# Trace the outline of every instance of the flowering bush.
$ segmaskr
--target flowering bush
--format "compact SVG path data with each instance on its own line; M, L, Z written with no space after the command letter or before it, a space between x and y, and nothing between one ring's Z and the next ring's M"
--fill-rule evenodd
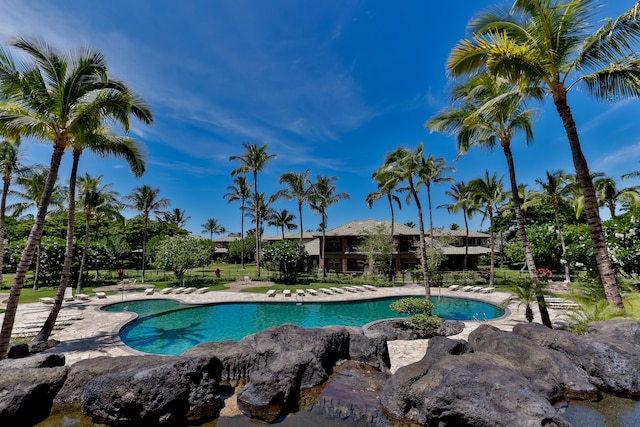
M546 268L537 268L537 273L540 279L544 281L546 281L550 280L553 275L553 273L550 269Z
M479 272L479 274L480 276L487 281L489 281L491 278L491 270L489 269L484 269ZM493 277L495 278L495 272Z

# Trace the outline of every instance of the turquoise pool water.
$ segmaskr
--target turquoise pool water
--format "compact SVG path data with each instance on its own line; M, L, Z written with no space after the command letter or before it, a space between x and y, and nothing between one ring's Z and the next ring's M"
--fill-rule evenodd
M195 306L182 304L173 300L148 300L117 303L104 307L103 310L117 312L131 311L138 314L139 318L127 324L120 332L120 336L124 343L137 350L148 353L171 355L177 355L198 344L205 342L229 340L239 340L246 336L271 326L291 323L306 327L317 327L333 325L354 326L362 326L375 320L400 316L389 308L389 303L407 296L344 302L325 302L321 303L305 302L299 305L295 302L233 303L225 303ZM436 297L432 299L435 306L434 313L444 319L461 320L485 320L501 317L505 310L492 304L480 301L461 298Z

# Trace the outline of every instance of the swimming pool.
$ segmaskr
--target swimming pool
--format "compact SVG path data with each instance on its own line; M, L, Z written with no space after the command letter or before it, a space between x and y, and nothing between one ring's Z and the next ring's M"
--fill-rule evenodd
M121 312L128 311L137 313L140 317L121 328L120 337L125 344L141 352L169 355L177 355L194 346L204 342L230 340L239 340L246 336L271 326L291 323L306 327L317 327L333 325L352 326L362 326L375 320L400 316L389 308L390 303L407 296L355 301L311 303L307 302L298 305L294 302L255 302L223 303L194 306L182 304L176 301L159 299L122 302L103 307L105 311ZM505 314L503 309L490 303L470 299L447 297L435 297L431 300L435 306L433 313L445 319L458 320L486 320L500 317Z

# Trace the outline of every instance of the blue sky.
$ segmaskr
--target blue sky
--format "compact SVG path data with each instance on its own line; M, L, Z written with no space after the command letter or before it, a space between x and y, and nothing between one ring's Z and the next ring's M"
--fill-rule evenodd
M233 182L229 172L237 166L228 156L242 154L244 141L267 144L269 153L278 155L259 176L259 190L270 195L280 188L278 181L281 173L310 169L313 179L318 175L336 175L338 191L350 193L351 198L328 209L329 229L353 219L389 219L388 205L382 200L370 210L363 200L367 194L377 189L370 179L388 152L402 145L411 148L424 141L426 153L445 158L457 171L451 176L458 181L481 177L486 169L507 176L503 153L474 150L455 163L455 142L451 137L427 132L422 124L447 104L450 84L445 73L445 61L450 50L466 33L466 23L475 13L501 2L481 0L439 2L425 1L332 0L320 1L276 0L183 1L155 0L92 2L82 1L6 0L0 3L0 40L4 43L16 36L43 38L63 51L84 44L104 52L113 74L124 80L150 104L156 119L152 128L135 123L131 135L143 142L148 158L147 174L134 179L121 159L97 159L86 153L80 161L80 172L100 176L123 196L144 183L159 188L161 196L171 200L170 209L181 208L191 217L186 228L199 235L207 218L216 218L229 231L240 232L239 204L228 204L222 197ZM574 89L569 97L590 169L619 179L620 175L640 168L640 129L637 125L639 101L602 105L587 99ZM518 137L512 142L519 182L531 185L548 170L573 171L569 147L560 121L548 98L535 125L535 141L527 148ZM49 163L50 145L32 141L25 144L30 162ZM434 226L449 228L452 223L463 224L462 216L450 216L445 209L434 209ZM616 16L632 5L631 1L611 1L601 10L601 16ZM450 202L445 193L450 183L433 187L433 207ZM417 221L414 204L397 211L397 222ZM321 219L306 208L303 213L304 229L316 229ZM273 207L298 212L294 201L279 201ZM59 178L66 182L71 159L66 155ZM476 216L470 228L487 228ZM275 228L267 227L266 234L276 234Z

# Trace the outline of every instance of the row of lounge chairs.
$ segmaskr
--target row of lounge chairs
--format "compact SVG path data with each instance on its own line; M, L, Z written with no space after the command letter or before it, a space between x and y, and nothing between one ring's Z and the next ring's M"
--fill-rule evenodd
M573 301L562 298L556 297L544 296L545 303L548 308L553 309L564 310L579 309L581 306Z
M494 288L492 287L478 286L467 285L467 286L456 285L452 285L447 288L451 291L475 292L482 293L489 293L494 292Z
M375 291L378 289L374 286L368 285L364 285L360 286L345 286L340 288L336 287L326 288L320 288L316 290L310 288L305 290L301 289L296 289L295 294L298 297L303 297L308 294L312 296L317 296L322 293L327 295L336 294L343 294L346 292L356 293L358 292ZM274 289L270 289L266 292L266 296L271 297L275 297L278 291ZM293 295L292 291L286 288L282 293L284 297L289 297Z
M190 293L199 294L203 294L208 292L208 288L204 287L200 288L192 287L179 287L175 288L170 287L164 288L157 293L162 295L173 294L192 294ZM148 288L143 292L147 295L151 295L155 292L153 288Z

